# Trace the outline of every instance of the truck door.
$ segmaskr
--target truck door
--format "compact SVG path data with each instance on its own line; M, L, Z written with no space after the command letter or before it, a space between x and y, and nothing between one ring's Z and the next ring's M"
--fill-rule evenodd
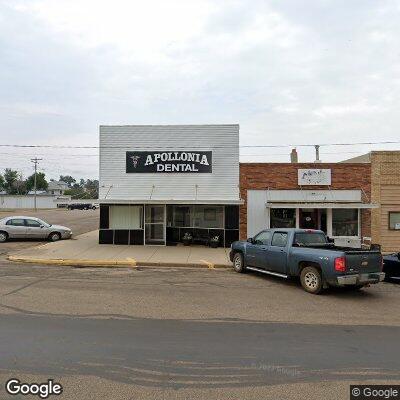
M253 239L253 243L247 245L246 253L247 257L247 263L251 266L263 269L267 269L267 254L271 238L271 231L263 231L256 235Z
M275 231L272 237L271 244L269 247L267 254L267 259L268 269L271 271L277 272L282 274L286 274L287 264L287 255L288 233L284 232Z

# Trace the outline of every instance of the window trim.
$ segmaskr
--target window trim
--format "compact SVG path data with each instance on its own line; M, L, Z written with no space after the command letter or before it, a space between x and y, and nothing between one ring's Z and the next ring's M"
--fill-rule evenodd
M13 218L9 219L6 223L7 226L20 227L26 227L25 219L19 218ZM21 220L23 221L23 225L13 225L12 222L13 221L15 220Z
M272 237L273 235L271 230L266 229L256 234L253 239L254 239L255 243L253 244L258 245L270 246L272 241ZM257 237L264 233L269 233L270 236L268 240L268 243L256 243L257 239Z
M331 227L332 235L326 235L332 238L347 238L352 239L357 238L361 238L362 227L361 226L362 220L361 209L359 208L355 208L350 207L346 208L332 208L331 215ZM346 210L348 209L357 210L358 217L357 218L357 227L358 227L357 231L357 235L348 236L340 235L333 235L333 227L334 223L333 222L333 218L334 210Z
M25 226L27 227L38 228L39 226L39 228L43 225L38 221L33 219L27 218L25 219L24 220ZM28 221L32 221L39 224L39 225L34 226L30 225L28 225Z
M289 240L289 234L288 232L280 231L274 231L271 237L271 242L270 246L280 248L286 248L288 246ZM286 236L286 242L284 246L279 246L271 244L273 243L273 238L275 235L276 234L285 234Z
M388 211L388 230L396 232L400 232L400 229L391 228L390 223L391 214L400 214L400 211Z

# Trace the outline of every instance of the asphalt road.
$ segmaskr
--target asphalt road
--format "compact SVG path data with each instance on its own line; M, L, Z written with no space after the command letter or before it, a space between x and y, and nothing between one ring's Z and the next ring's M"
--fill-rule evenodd
M321 296L313 296L303 292L296 282L289 282L252 274L240 275L230 271L167 269L84 269L10 264L3 260L0 265L0 381L14 376L29 382L54 378L64 385L63 398L80 399L160 399L197 399L322 398L348 398L349 383L384 382L400 382L400 325L397 315L400 293L399 286L385 283L361 292L333 291ZM0 397L7 398L2 386Z

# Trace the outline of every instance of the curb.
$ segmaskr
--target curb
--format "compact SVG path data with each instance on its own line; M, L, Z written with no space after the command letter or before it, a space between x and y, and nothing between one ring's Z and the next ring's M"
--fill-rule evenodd
M218 264L206 263L205 261L198 263L174 263L158 262L138 261L133 259L121 260L96 260L62 259L47 259L13 256L11 255L6 258L10 261L24 263L32 263L44 265L72 266L75 267L130 267L132 268L146 266L167 267L171 268L172 267L203 268L213 269L216 268L228 268L231 266L227 264Z

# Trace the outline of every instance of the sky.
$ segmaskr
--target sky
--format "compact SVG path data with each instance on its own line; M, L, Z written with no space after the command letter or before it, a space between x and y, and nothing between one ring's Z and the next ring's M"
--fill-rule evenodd
M361 142L400 141L400 0L394 0L180 0L115 0L111 1L93 0L0 0L0 144L86 146L97 146L99 124L193 124L240 123L240 145L288 145ZM42 157L39 167L50 179L67 174L85 178L98 178L97 149L28 149L0 147L0 172L7 167L15 168L25 177L33 172L30 157ZM329 162L337 161L380 149L400 149L399 145L327 146L321 148L321 160ZM288 162L291 148L240 148L241 162ZM315 160L313 148L298 147L299 160L306 162Z

